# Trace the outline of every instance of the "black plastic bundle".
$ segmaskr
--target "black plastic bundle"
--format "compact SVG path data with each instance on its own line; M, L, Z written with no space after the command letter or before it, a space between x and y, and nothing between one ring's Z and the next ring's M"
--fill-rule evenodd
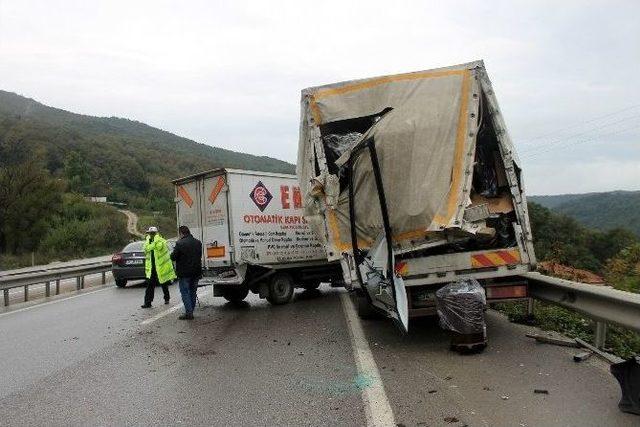
M486 296L484 290L477 280L473 279L462 279L444 286L436 292L436 305L441 327L444 329L464 335L473 334L484 334L485 328L484 308L486 304Z

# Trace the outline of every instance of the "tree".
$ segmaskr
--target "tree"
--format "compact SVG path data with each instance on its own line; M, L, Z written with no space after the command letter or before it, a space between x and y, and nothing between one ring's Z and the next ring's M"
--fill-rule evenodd
M605 276L608 282L618 289L636 292L640 292L640 243L635 243L619 252L620 253L606 263Z
M18 254L35 250L38 246L41 239L47 230L50 220L61 209L63 186L60 181L52 179L39 159L33 157L20 163L0 165L0 219L0 252L5 253Z
M67 178L70 190L83 194L89 194L91 187L91 176L89 167L81 155L76 151L71 151L65 159L64 170L65 177Z
M605 261L617 255L622 250L639 241L638 237L632 231L622 228L616 228L603 232L594 232L588 245L595 257L601 260Z

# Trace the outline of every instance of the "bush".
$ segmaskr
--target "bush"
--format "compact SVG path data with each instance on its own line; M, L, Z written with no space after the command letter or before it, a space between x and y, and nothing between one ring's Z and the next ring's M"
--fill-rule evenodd
M155 214L151 212L140 211L136 213L139 215L138 227L139 231L143 232L151 226L155 226L158 227L160 234L166 238L177 237L177 227L176 220L174 215L159 214Z
M126 230L126 217L110 206L88 202L78 195L64 195L62 214L56 217L51 227L42 240L40 246L40 251L48 257L56 257L60 259L100 255L120 249L131 239Z

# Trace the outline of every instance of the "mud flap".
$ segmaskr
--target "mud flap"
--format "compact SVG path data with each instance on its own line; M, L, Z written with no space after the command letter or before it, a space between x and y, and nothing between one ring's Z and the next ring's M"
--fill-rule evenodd
M404 333L408 333L408 303L406 291L402 278L394 272L393 268L388 265L390 259L395 263L393 255L389 257L386 237L381 233L367 255L359 266L362 278L363 286L367 294L372 305L392 319L396 324Z

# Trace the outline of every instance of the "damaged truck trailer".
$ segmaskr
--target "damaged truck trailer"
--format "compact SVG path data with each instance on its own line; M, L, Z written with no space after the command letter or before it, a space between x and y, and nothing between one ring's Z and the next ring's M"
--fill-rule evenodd
M342 285L342 277L339 263L328 263L318 237L304 219L301 190L295 175L220 168L174 180L177 224L188 226L192 234L203 243L202 259L203 273L201 285L213 284L214 296L221 296L231 302L238 302L244 299L250 291L274 304L283 304L290 301L296 287L308 289L317 288L322 281Z
M477 279L484 287L488 302L529 298L527 282L517 276L534 269L535 259L521 170L482 60L471 63L426 71L349 81L302 90L300 137L297 172L304 198L305 216L321 238L327 260L340 262L345 283L358 294L361 314L373 307L392 318L406 331L409 317L436 314L435 292L445 284L462 279Z

